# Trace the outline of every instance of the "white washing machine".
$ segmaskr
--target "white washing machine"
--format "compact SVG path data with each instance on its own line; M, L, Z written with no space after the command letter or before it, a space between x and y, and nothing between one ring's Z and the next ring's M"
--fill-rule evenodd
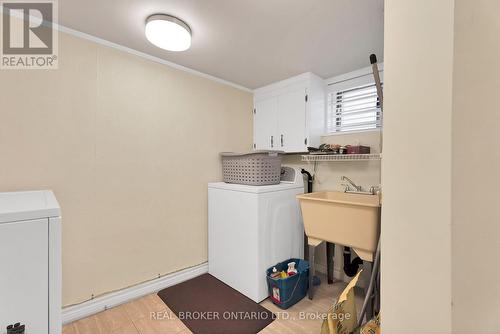
M27 191L23 192L0 192L0 333L6 333L5 328L19 322L25 328L25 332L31 334L60 334L62 330L61 313L61 218L60 207L52 191Z
M292 258L303 258L304 228L296 195L304 193L304 184L302 175L299 169L286 167L280 184L264 186L250 186L220 182L208 184L208 223L209 273L258 303L268 297L266 278L266 269L279 262Z

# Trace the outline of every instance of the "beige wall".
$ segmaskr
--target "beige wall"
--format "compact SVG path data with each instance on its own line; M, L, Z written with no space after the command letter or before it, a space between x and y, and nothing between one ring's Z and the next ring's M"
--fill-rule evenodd
M249 150L252 142L252 94L84 40L60 34L59 70L49 71L3 71L0 75L0 156L2 161L0 191L11 191L29 189L53 189L61 203L63 216L63 305L81 302L95 295L122 288L178 270L205 262L207 258L207 206L206 183L221 178L218 151Z
M500 88L500 71L498 65L500 57L500 21L497 16L500 11L500 2L487 0L470 1L466 0L455 0L455 48L454 71L453 112L453 206L452 249L453 333L459 334L478 333L486 334L499 332L498 301L500 299L498 255L500 251L500 213L498 209L498 192L500 188L500 154L497 146L500 120L498 100L498 92Z
M382 166L382 183L384 191L382 222L382 285L383 333L399 333L403 330L410 333L498 333L497 301L500 297L498 286L500 273L495 256L500 253L498 200L500 155L495 145L500 121L496 98L500 82L500 75L497 64L500 54L500 42L498 38L500 2L486 0L474 1L461 0L433 1L411 1L387 0L385 10L385 75L384 160Z
M384 71L385 79L384 146L382 169L383 204L382 209L382 257L381 270L382 311L383 315L382 330L384 334L416 333L451 334L451 139L454 8L454 0L423 0L415 1L385 0L385 13Z

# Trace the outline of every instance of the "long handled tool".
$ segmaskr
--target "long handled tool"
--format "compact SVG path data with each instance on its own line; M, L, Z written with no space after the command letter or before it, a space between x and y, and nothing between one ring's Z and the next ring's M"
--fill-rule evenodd
M360 314L358 320L358 326L361 326L363 324L363 320L368 306L368 303L372 303L372 299L374 294L375 289L375 294L379 294L380 292L377 286L379 272L380 266L380 238L379 238L374 261L373 267L370 279L369 284ZM380 298L376 297L374 298L377 300Z
M373 73L378 97L381 110L383 110L383 95L382 86L379 73L377 58L375 54L371 54L370 57L370 61L372 68Z
M380 261L380 237L379 237L370 279L369 284L358 321L358 325L361 326L363 322L366 312L368 305L368 303L372 303L374 297L376 302L375 308L380 311L380 288L379 283ZM380 121L382 125L383 109L383 95L382 86L380 78L376 55L371 53L370 58L370 62L372 66L373 74L377 91L378 98L379 104L381 110L380 115ZM380 150L382 154L382 130L380 133Z
M380 118L380 124L383 124L383 94L382 85L380 77L377 58L375 54L371 54L370 57L370 61L375 82L380 110L379 116ZM383 143L382 139L383 137L382 133L383 131L384 130L380 131L380 153L382 153L382 147Z

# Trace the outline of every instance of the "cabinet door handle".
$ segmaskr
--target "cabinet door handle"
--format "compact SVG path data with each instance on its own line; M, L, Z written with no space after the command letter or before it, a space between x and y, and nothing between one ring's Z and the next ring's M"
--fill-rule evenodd
M273 148L274 141L274 137L273 139L274 136L271 136L270 138L271 148Z
M281 147L283 147L284 143L284 138L283 140L284 137L282 133L281 135Z

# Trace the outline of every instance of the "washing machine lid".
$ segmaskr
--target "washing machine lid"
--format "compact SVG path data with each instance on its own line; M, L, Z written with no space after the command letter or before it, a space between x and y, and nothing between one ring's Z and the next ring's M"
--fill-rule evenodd
M0 193L0 224L9 222L18 221L38 219L43 218L56 217L60 217L60 207L52 191L46 190L41 191L8 192Z
M214 183L209 183L208 188L228 190L240 192L255 193L263 193L281 191L293 189L299 189L304 190L304 185L288 182L282 182L279 184L274 185L254 186L249 185L233 184L222 182L218 182Z

